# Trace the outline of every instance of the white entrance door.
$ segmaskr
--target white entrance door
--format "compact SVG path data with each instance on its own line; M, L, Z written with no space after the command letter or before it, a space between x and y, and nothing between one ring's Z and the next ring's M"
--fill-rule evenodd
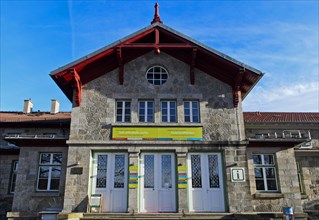
M224 196L223 181L221 161L221 157L220 153L192 153L188 155L188 180L190 212L225 212Z
M123 153L94 153L94 165L92 189L92 194L102 194L103 204L102 210L105 212L127 212L127 154Z
M175 177L175 159L174 154L170 153L143 153L141 156L141 167L140 192L140 202L141 212L176 212L176 197L175 192L176 188Z

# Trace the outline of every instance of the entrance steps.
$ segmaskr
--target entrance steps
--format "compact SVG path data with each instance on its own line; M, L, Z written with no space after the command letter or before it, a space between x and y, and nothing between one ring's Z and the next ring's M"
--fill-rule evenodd
M232 213L190 213L186 214L180 213L134 213L136 214L130 213L86 213L79 219L82 220L136 220L179 220L177 219L186 220L192 220L199 219L216 220L218 219L233 220L235 219Z

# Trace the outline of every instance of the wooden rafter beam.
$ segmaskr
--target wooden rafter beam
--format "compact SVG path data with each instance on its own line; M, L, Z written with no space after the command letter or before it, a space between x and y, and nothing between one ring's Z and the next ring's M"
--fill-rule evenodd
M182 49L187 48L193 48L195 47L190 44L180 43L157 43L159 44L153 43L132 43L128 44L124 44L120 46L123 48L171 48L175 49L182 48Z
M244 78L245 73L245 69L240 69L234 81L233 90L233 103L235 108L239 107L238 106L239 101L241 93L242 86L242 82Z
M76 68L72 68L68 70L64 76L64 79L70 83L73 89L73 104L75 107L79 106L81 101L81 97L82 83L80 77L75 69Z
M124 67L123 60L122 51L121 47L118 47L117 50L117 58L118 62L119 74L119 81L120 85L122 85L124 81Z
M190 64L190 81L193 86L195 82L195 68L196 62L197 48L193 48L192 52L192 56Z

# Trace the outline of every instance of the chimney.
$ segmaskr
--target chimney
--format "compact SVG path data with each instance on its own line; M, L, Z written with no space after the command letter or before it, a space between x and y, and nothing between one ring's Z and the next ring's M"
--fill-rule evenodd
M24 100L24 104L23 113L28 114L32 112L33 104L31 99L27 100Z
M60 104L58 100L54 99L52 99L51 102L51 109L50 113L53 114L57 114L59 112L59 108Z

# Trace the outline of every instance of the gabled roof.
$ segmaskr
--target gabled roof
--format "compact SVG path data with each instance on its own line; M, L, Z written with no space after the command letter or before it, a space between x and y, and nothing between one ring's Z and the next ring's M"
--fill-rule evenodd
M244 119L245 123L318 123L319 125L319 112L244 112Z
M124 80L123 66L127 63L151 51L158 53L163 52L177 59L190 65L190 83L194 85L196 77L194 69L196 68L233 87L234 91L241 91L242 99L246 96L263 75L263 73L251 67L228 56L205 45L159 22L156 22L126 37L77 60L66 65L51 72L51 76L68 98L72 101L73 95L79 105L81 93L81 86L115 69L119 68L119 84L122 84Z

